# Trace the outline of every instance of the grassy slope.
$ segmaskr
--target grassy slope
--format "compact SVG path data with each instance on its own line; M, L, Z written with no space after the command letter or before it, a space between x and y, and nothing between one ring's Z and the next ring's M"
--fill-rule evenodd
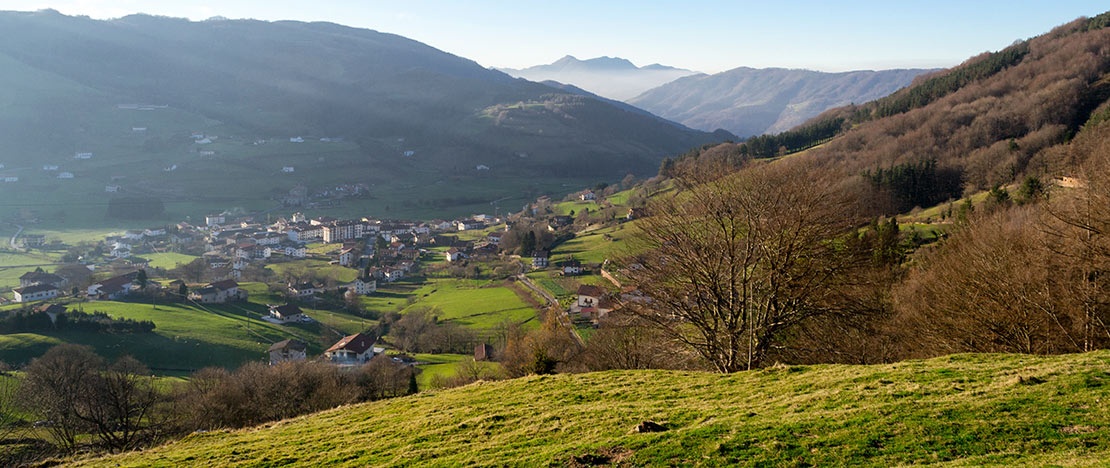
M264 304L284 302L280 297L270 294L265 285L258 283L244 283L242 287L251 294L248 303L198 305L174 303L158 303L155 310L150 303L96 301L68 304L71 309L87 312L102 311L113 317L153 321L156 327L153 333L118 335L72 331L0 335L0 360L16 364L25 362L44 353L49 347L64 342L91 345L102 355L110 357L126 354L135 356L154 369L197 369L208 366L236 367L246 362L265 360L267 347L274 342L295 337L309 344L309 354L316 355L343 335L364 330L374 325L374 321L343 314L304 307L317 322L277 325L259 319L268 312Z
M359 466L564 465L576 461L604 461L607 456L631 465L863 465L878 466L946 462L957 465L1057 464L1078 466L1102 464L1110 455L1110 402L1108 398L1110 351L1038 358L1021 355L962 355L876 366L791 366L730 375L691 372L629 371L535 377L469 386L339 409L251 429L196 434L161 448L82 462L91 466L207 466L338 465ZM667 432L639 434L631 429L646 419L666 424Z
M526 303L511 289L499 282L453 279L429 279L427 283L413 292L414 302L405 312L417 308L430 308L438 312L440 319L454 322L467 327L488 329L493 328L505 321L525 324L536 318L536 310Z

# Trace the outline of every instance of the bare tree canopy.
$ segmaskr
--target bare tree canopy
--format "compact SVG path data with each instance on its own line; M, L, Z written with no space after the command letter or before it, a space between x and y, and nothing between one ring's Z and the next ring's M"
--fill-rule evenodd
M624 306L655 324L672 337L694 349L720 372L731 372L760 366L771 348L783 344L784 333L807 318L834 311L841 299L839 288L861 257L837 240L856 226L852 201L827 178L818 179L803 165L785 161L756 167L672 195L658 198L648 210L654 215L639 222L639 232L631 247L637 253L624 259L628 277L650 300L628 301Z

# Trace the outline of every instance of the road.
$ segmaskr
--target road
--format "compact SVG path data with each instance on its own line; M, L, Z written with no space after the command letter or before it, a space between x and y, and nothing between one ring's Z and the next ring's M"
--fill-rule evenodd
M18 249L17 244L17 239L21 234L24 228L22 225L14 224L18 228L15 234L14 233L10 240L10 245L13 250Z
M561 307L557 299L546 290L533 283L525 274L521 273L515 277L527 287L537 293L547 301L548 308L554 313L556 318L560 325L566 329L579 346L585 346L584 341L578 333L572 322L567 310Z

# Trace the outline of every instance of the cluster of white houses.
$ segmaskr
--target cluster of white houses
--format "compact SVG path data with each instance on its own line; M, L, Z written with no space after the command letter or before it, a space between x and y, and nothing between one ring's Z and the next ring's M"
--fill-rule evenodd
M264 264L276 257L297 259L308 257L307 243L338 243L331 259L335 264L359 269L361 274L357 280L343 286L361 295L375 292L378 282L395 282L411 273L419 256L419 246L437 245L444 237L437 234L484 228L496 220L484 215L477 215L461 220L424 222L386 221L367 218L355 219L339 219L327 217L308 218L300 213L266 224L224 213L206 216L204 226L196 226L184 222L171 227L128 231L105 239L103 251L110 260L130 262L137 269L146 266L134 258L146 253L170 250L192 252L202 255L210 270L210 277L226 280L241 279L243 270L254 264ZM64 294L64 279L56 276L52 278L25 277L13 293L16 303L47 300ZM230 297L217 282L193 292L192 297L199 302L223 302ZM128 293L127 288L119 285L127 281L121 279L99 286L90 286L89 297L117 297ZM290 284L289 292L296 296L304 296L319 291Z

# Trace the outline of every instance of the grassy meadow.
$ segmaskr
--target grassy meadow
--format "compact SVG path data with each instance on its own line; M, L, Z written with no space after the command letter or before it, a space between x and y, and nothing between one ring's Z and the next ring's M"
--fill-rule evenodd
M453 279L429 279L426 283L412 292L413 302L403 312L420 308L434 309L441 320L454 322L467 327L479 329L491 329L506 321L522 324L536 325L536 310L526 302L512 289L502 282Z
M891 466L913 464L943 464L951 466L1100 466L1110 457L1110 401L1105 396L1110 380L1110 351L1047 357L1020 355L961 355L875 366L780 366L729 375L699 372L625 371L531 377L499 382L482 382L450 390L426 391L413 396L346 407L248 429L197 434L152 450L69 462L77 466L491 466L584 466L610 464L625 466ZM663 425L663 432L639 432L634 429L647 420Z

